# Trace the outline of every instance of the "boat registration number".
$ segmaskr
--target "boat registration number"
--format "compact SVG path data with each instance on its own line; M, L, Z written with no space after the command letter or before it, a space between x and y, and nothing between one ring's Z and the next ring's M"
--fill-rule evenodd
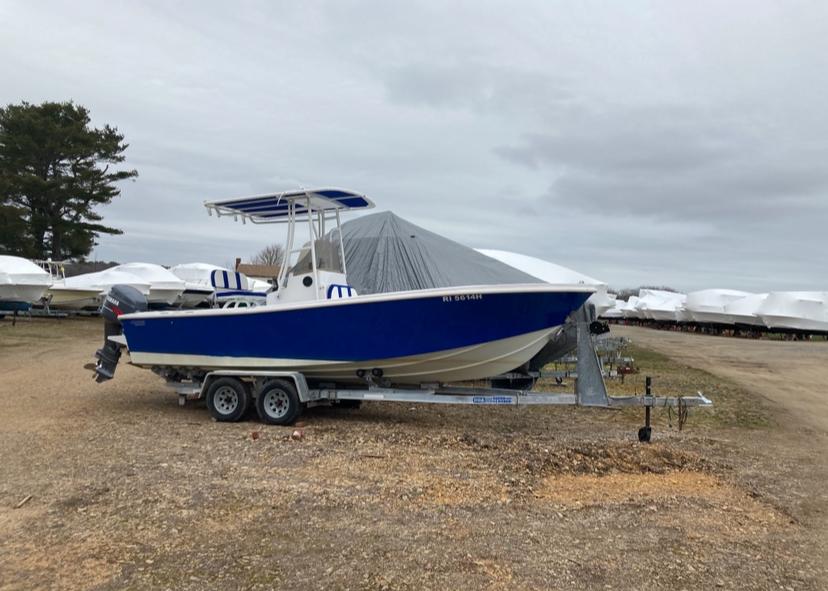
M455 302L462 301L483 300L483 294L459 294L457 295L447 296L443 296L442 299L443 302Z

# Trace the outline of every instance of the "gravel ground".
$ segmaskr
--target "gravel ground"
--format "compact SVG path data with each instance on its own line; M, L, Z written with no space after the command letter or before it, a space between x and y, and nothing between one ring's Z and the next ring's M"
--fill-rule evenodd
M373 403L356 410L316 408L302 416L301 439L292 439L293 428L268 427L253 420L235 424L215 424L200 404L180 408L157 376L122 363L114 381L98 386L83 368L103 339L100 320L0 322L0 451L0 589L639 589L825 589L825 440L817 430L804 433L745 380L722 379L641 347L631 349L643 372L611 386L617 392L642 391L644 373L654 375L657 391L688 394L702 388L718 406L692 415L687 429L677 432L664 411L657 411L654 443L644 446L634 439L641 413L564 408L482 408Z

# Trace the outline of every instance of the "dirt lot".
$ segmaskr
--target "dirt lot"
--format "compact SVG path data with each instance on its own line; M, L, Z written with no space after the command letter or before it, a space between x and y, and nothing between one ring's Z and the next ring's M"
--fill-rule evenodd
M236 424L215 424L201 405L181 408L154 374L122 364L114 381L98 386L83 368L102 341L100 320L34 321L0 325L0 589L425 589L710 589L826 589L826 402L824 396L828 349L824 343L761 343L623 329L639 345L631 350L643 372L611 387L619 392L642 391L644 373L654 375L657 390L688 395L701 388L716 401L716 409L693 414L687 429L678 433L665 411L658 411L654 444L643 445L634 440L640 413L593 410L435 407L374 403L357 410L315 409L305 414L302 440L291 439L292 429L267 427L253 420Z

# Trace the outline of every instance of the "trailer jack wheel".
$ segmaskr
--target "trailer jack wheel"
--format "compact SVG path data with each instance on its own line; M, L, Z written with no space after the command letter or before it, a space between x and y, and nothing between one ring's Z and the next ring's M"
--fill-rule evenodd
M648 426L640 428L638 432L638 438L639 442L645 443L649 443L651 440L652 428Z

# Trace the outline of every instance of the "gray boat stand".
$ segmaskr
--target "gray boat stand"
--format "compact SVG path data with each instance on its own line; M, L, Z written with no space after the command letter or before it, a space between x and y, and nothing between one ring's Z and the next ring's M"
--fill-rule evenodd
M233 377L254 382L256 392L270 378L291 379L295 384L300 401L310 407L339 400L379 401L450 404L513 406L566 405L606 408L641 407L645 408L645 425L638 431L639 441L648 442L651 436L650 413L652 407L711 407L713 402L700 392L693 396L654 396L651 391L651 382L648 376L646 394L642 396L609 397L600 364L586 322L578 322L577 376L574 393L552 393L493 388L449 386L429 384L407 388L382 386L375 383L366 371L366 387L326 387L310 389L303 373L286 371L248 370L218 370L209 372L201 382L167 382L179 395L179 404L203 398L211 381L219 377Z

